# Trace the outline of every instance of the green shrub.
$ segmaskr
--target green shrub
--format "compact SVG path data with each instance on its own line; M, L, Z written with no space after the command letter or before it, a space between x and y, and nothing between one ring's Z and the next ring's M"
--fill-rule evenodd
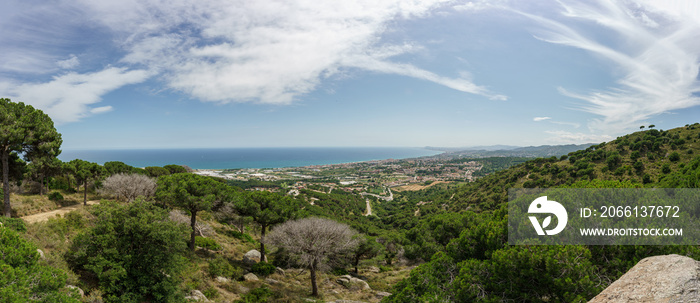
M251 236L245 233L242 233L238 231L234 230L230 230L226 231L226 234L234 238L251 243L255 244L256 242Z
M246 294L242 296L240 300L234 302L241 303L262 303L267 302L275 297L275 293L266 286L261 287L252 290Z
M338 276L347 275L350 273L344 268L336 268L331 271L332 274Z
M49 200L59 202L64 200L64 198L61 194L60 192L55 191L48 194L48 198Z
M678 152L674 152L669 155L669 160L673 162L676 162L680 160L680 154Z
M242 274L242 269L232 266L229 261L220 256L208 262L208 272L211 277L220 277L218 276L234 279L238 279Z
M222 250L222 248L214 239L197 236L195 238L195 246L198 246L207 249L211 250L216 251Z
M23 220L19 218L9 218L2 216L0 216L0 222L4 227L20 232L26 232L26 228L25 224Z
M263 276L267 276L275 272L276 267L273 264L265 262L261 262L254 264L251 269L251 271L257 275Z

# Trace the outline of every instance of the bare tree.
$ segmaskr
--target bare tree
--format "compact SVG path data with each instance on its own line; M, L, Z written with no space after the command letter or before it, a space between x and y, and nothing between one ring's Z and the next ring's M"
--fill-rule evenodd
M213 214L220 222L228 224L237 228L240 233L244 233L246 225L250 224L253 220L249 217L243 216L238 213L232 203L223 203L223 206L219 207L217 211Z
M354 235L358 234L348 226L328 219L318 218L314 217L291 221L288 221L274 228L269 236L265 238L265 242L283 249L287 252L295 259L296 263L309 269L311 274L312 296L318 296L318 289L316 281L316 275L317 271L325 269L330 257L336 255L343 255L354 249L357 245L357 241Z
M192 218L183 211L179 210L172 210L169 214L170 220L178 223L183 224L189 225ZM210 237L216 234L210 225L199 221L195 222L195 231L199 236L206 237Z
M129 174L119 173L109 177L103 181L103 186L101 190L101 193L120 199L124 199L129 202L133 201L139 196L143 196L145 199L153 196L155 192L157 184L155 179L141 174Z

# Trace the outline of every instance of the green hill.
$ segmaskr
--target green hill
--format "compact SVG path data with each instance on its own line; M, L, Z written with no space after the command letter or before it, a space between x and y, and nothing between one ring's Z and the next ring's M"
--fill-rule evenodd
M641 259L648 256L673 253L700 259L700 249L696 246L590 246L578 245L556 246L507 246L507 192L509 188L536 188L559 187L585 188L594 187L618 188L637 187L674 187L697 188L700 184L700 123L665 131L651 129L634 133L560 157L538 158L495 173L458 188L435 193L429 197L430 203L408 207L422 214L419 222L406 225L404 248L408 257L430 260L412 271L410 277L397 284L385 302L586 302L618 278Z

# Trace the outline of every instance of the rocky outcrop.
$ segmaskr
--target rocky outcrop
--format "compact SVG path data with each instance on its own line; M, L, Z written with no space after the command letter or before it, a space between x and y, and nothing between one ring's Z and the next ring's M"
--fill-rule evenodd
M337 283L342 285L348 289L351 290L367 290L371 289L367 282L363 280L356 278L352 277L349 275L344 275L339 277L336 281Z
M249 274L244 275L244 280L249 282L252 281L259 281L259 279L256 275L252 273L247 273Z
M185 298L186 300L202 302L209 302L209 301L206 297L201 291L197 290L193 290L190 296L186 296Z
M621 303L640 302L649 303L700 302L700 262L687 257L676 255L647 257L642 260L619 279L613 283L588 303Z
M243 259L242 261L247 264L254 264L258 262L260 262L261 254L260 252L254 249L253 249L244 254Z

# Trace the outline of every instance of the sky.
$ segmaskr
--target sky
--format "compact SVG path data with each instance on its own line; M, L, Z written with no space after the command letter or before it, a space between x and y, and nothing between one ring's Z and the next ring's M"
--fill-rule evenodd
M700 122L700 2L692 0L586 1L521 1L373 0L341 1L292 0L100 0L2 0L0 8L0 97L34 106L50 116L63 137L63 149L142 149L155 148L407 146L459 147L502 144L519 146L603 142L652 124L661 130Z

